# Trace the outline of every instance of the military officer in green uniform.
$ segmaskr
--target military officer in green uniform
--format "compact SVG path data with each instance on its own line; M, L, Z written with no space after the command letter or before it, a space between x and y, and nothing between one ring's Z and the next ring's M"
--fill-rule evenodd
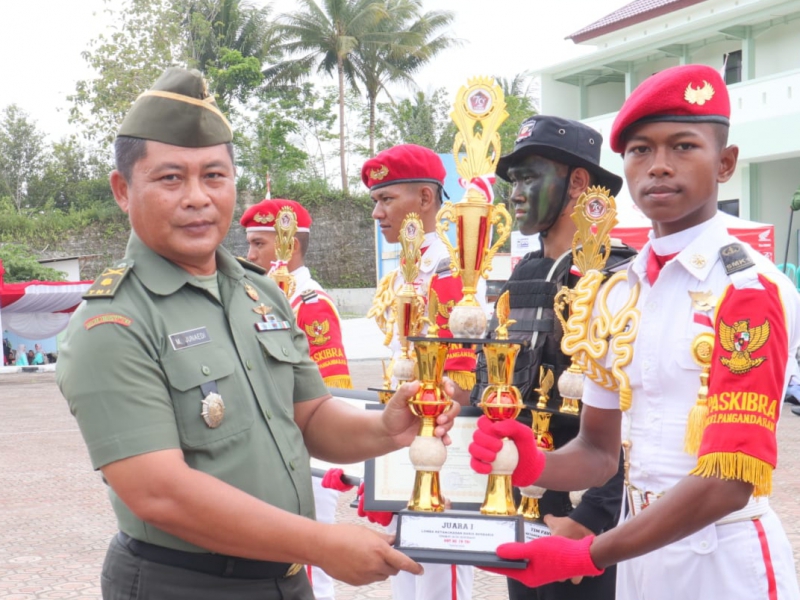
M102 471L121 532L113 538L101 573L104 599L313 599L303 564L318 565L335 578L356 585L382 580L402 570L420 574L422 567L392 548L388 537L360 526L315 522L308 455L334 462L352 463L411 444L419 424L405 405L417 388L416 382L402 386L384 412L360 411L330 398L284 294L256 266L236 259L220 245L230 226L236 197L230 127L197 73L171 67L135 102L120 127L115 146L116 167L109 180L118 205L129 215L132 231L124 260L103 272L72 319L59 357L57 379L84 436L94 468ZM440 419L437 433L445 437L457 409Z

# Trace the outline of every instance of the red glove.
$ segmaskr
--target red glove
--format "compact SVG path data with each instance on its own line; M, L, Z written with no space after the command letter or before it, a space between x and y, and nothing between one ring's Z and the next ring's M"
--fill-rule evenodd
M355 486L345 483L342 479L344 473L342 469L335 468L327 471L324 475L321 482L322 487L335 490L341 492L346 492L354 488Z
M559 536L546 536L524 543L510 543L500 545L497 549L497 555L503 559L514 560L526 559L529 565L524 569L503 569L485 568L485 570L516 579L529 587L535 587L580 576L597 576L605 571L596 567L588 551L595 536L588 536L580 540L573 540Z
M481 474L489 474L492 468L491 464L495 459L502 446L502 439L506 437L511 439L515 444L519 453L519 462L512 476L512 485L522 487L533 484L540 476L546 461L545 454L538 447L532 430L518 421L511 419L494 422L484 415L479 418L469 450L473 470Z
M362 482L359 487L357 492L358 498L358 505L357 512L358 516L367 518L370 522L379 524L385 527L391 523L394 513L381 511L364 511L364 483Z

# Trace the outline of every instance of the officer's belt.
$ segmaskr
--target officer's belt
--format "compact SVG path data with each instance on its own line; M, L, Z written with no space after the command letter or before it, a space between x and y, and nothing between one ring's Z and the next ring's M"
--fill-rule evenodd
M155 545L134 539L120 531L117 535L118 540L135 555L151 562L159 564L227 578L250 579L274 579L291 577L302 570L302 565L267 561L260 561L216 554L187 552Z
M758 499L751 497L747 505L743 508L737 511L730 513L716 522L716 525L724 525L744 521L757 519L764 515L769 509L769 501L766 497ZM630 484L626 484L627 491L628 507L631 515L636 516L651 504L662 497L664 493L657 493L641 490Z

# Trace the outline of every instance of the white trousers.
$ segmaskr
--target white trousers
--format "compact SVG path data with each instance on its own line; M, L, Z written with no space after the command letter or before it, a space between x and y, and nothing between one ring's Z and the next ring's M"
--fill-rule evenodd
M710 600L714 599L735 600L800 600L792 548L777 516L770 509L758 522L750 520L723 525L711 525L686 538L643 556L620 563L617 570L617 600ZM770 560L765 560L767 552Z
M339 495L338 491L322 487L320 477L313 476L312 480L317 522L330 523L335 523L337 503ZM310 569L309 578L311 582L316 600L334 600L335 595L334 580L319 567L314 566Z

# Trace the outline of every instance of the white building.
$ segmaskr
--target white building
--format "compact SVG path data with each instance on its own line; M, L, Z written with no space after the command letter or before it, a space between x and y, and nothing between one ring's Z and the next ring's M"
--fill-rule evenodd
M606 137L602 166L621 174L623 161L606 146L612 122L627 95L649 75L678 64L703 63L724 71L732 106L730 142L740 147L739 167L734 178L720 189L720 209L742 217L775 225L776 262L782 261L788 234L792 235L788 261L798 265L800 249L797 237L800 219L796 220L792 232L788 232L789 204L800 183L800 0L636 0L569 36L574 42L595 46L597 51L541 70L541 112L580 120L597 129ZM631 204L626 191L620 193L620 205Z

